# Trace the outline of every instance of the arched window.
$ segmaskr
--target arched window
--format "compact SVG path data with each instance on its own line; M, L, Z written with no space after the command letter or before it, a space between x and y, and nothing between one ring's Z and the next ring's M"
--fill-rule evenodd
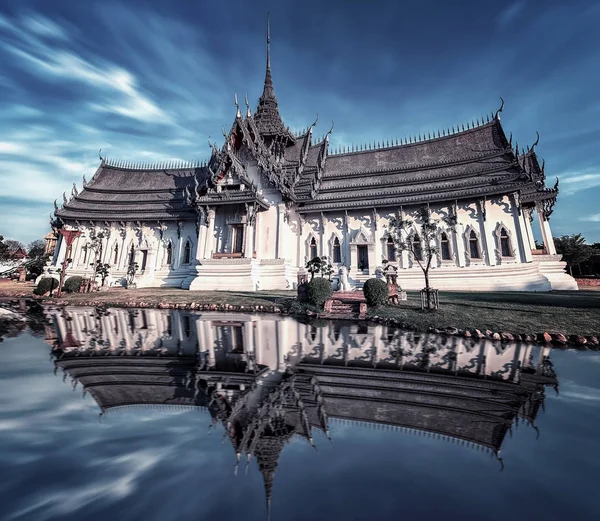
M390 235L386 241L387 253L387 260L391 262L395 262L397 260L396 257L396 247L393 239Z
M440 238L441 248L441 252L442 260L451 260L450 244L446 233L442 233Z
M190 263L191 253L191 248L189 240L187 240L185 245L184 252L184 257L183 262L184 264L188 264Z
M135 258L135 254L134 245L132 244L130 249L129 256L129 265L132 265L134 262Z
M415 260L421 261L423 260L421 239L418 234L415 233L412 239L413 253Z
M332 255L334 264L335 263L341 263L341 246L338 237L334 237L333 248L333 255ZM312 248L312 243L311 246Z
M510 238L506 229L503 226L500 230L500 236L499 234L500 239L501 253L502 257L512 257L512 250L510 242Z
M313 236L310 242L310 259L308 260L311 260L317 257L318 256L316 239Z
M172 246L170 242L169 242L166 249L166 264L169 266L171 266L172 262Z
M118 244L115 244L114 250L113 264L118 264L118 255L119 251Z
M474 230L471 230L469 237L469 244L470 258L475 259L480 259L481 257L478 240L477 235Z

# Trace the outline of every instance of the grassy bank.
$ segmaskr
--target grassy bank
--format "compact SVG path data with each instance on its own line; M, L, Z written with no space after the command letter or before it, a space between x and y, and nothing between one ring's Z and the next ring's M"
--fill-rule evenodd
M369 314L387 318L398 318L415 330L426 331L432 327L441 329L451 326L461 329L476 328L484 331L488 329L495 332L509 332L515 334L531 334L543 332L571 335L598 335L600 331L600 292L574 291L570 292L538 293L522 292L475 293L457 292L440 292L440 309L435 312L425 312L420 310L420 301L418 293L408 293L408 301L403 302L397 307L384 307L374 310L370 310Z
M370 309L369 316L400 319L408 328L418 331L426 331L431 328L488 329L495 332L508 332L514 334L561 333L565 335L600 335L600 292L593 291L544 293L516 292L477 293L459 292L440 292L440 309L435 312L422 312L418 292L409 292L407 301L401 302L399 306ZM243 306L242 311L271 311L275 308L284 312L289 310L296 296L295 291L264 291L254 292L232 291L190 291L173 288L146 288L130 290L117 290L84 294L65 294L59 299L44 299L47 303L63 305L117 307L183 307L216 306L220 311L232 306L237 310ZM3 292L9 286L0 287L0 296L14 297L31 291L34 286L14 285L9 292ZM302 310L302 306L294 305L292 309Z
M145 289L115 290L103 292L65 294L59 299L48 299L44 302L68 305L95 305L120 307L124 306L131 307L138 303L142 307L157 307L161 305L186 306L192 303L196 305L213 305L221 306L225 305L240 306L247 308L260 306L267 307L275 306L286 309L296 297L296 291L260 291L254 292L232 291L191 291L174 288L143 288Z

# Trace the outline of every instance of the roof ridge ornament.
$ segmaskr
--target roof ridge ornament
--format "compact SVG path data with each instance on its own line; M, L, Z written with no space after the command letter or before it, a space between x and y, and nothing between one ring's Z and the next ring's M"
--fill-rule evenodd
M241 118L241 114L238 102L237 93L238 92L234 91L234 102L236 109L236 118Z
M245 93L245 103L247 110L246 115L247 117L251 117L252 116L247 93Z
M101 154L102 149L100 148L98 153L99 157L99 158L103 164L105 162L105 158L102 157Z
M540 143L539 142L540 137L539 132L536 131L537 138L535 142L531 145L531 150L533 153L535 146L536 146Z
M494 119L500 120L500 116L499 115L501 111L502 113L505 104L504 100L501 96L500 98L501 102L501 106L500 107L496 112L494 116Z

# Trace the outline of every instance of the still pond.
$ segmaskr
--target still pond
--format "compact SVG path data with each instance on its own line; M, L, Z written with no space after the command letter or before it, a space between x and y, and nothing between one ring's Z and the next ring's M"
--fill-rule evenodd
M0 519L8 521L87 520L135 521L190 520L395 520L401 518L463 520L599 520L600 456L600 352L557 350L519 343L510 344L406 332L385 326L342 321L303 323L288 317L147 310L45 309L46 323L0 342Z

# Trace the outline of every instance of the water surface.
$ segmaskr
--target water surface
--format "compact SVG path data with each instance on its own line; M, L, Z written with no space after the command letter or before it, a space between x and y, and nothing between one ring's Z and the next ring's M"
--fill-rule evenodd
M600 464L595 449L600 436L600 354L594 352L556 351L523 344L507 344L406 333L385 326L332 322L304 324L289 318L230 314L196 314L163 310L113 310L105 314L88 307L46 311L50 326L36 336L27 332L0 343L0 520L186 520L211 519L277 520L396 519L400 517L505 520L598 519L596 493Z

